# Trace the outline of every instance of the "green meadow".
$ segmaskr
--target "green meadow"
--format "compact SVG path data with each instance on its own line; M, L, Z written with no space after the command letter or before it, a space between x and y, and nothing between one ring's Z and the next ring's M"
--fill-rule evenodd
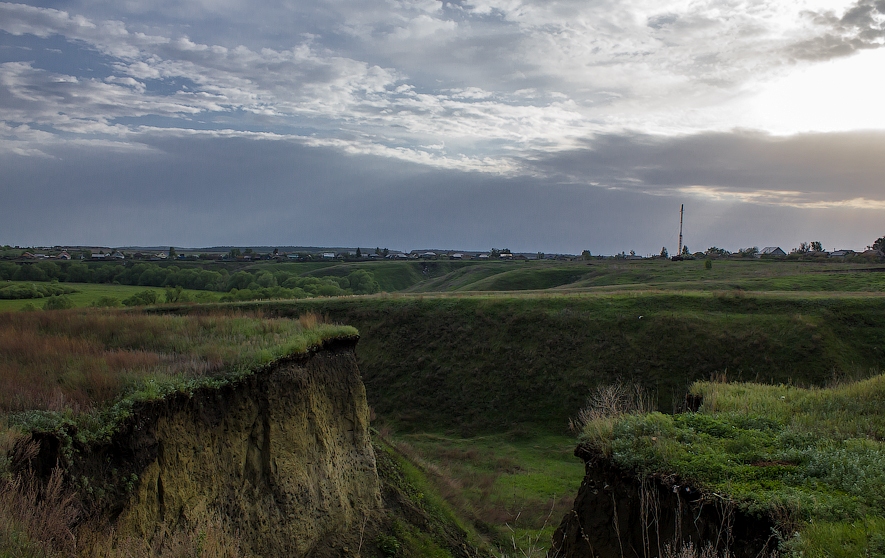
M147 290L154 291L157 295L159 300L163 302L165 295L165 289L140 286L80 283L60 283L59 285L75 291L69 294L61 295L69 299L76 308L93 306L103 301L116 300L118 305L122 305L122 301L136 294ZM0 299L0 312L7 311L16 311L29 308L42 309L48 298L8 299ZM189 289L183 289L183 293L195 300L212 301L219 299L217 294ZM30 282L15 282L11 281L0 285L30 285L35 284Z

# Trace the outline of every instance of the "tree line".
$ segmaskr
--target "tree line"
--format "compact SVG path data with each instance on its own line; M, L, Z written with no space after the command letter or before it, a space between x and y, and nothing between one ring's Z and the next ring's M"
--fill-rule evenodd
M325 276L321 277L303 276L291 272L262 270L230 272L226 269L212 270L191 267L163 266L152 263L88 265L77 262L41 262L30 264L18 264L0 261L0 280L16 281L75 283L98 283L167 288L177 288L227 293L226 298L230 300L250 300L258 298L300 298L354 294L369 294L379 292L380 286L371 273L361 269L342 276Z

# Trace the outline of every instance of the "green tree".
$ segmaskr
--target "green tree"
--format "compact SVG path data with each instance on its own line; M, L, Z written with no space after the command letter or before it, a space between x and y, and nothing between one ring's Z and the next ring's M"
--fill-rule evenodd
M168 251L168 259L174 259L177 257L177 253L174 247L170 247Z
M362 253L360 248L358 247L356 250L356 258L362 258Z
M709 270L712 269L712 260L708 259L706 259L704 263L704 265L705 269Z
M669 258L669 254L667 249L666 247L662 247L662 249L660 253L660 257L665 259Z
M821 242L819 241L812 241L810 244L812 250L815 251L821 252L823 251L823 247Z
M885 236L879 238L873 243L872 248L875 250L879 250L885 252Z
M687 246L683 246L681 254L683 257L690 256L691 254L689 249Z
M592 257L592 255L590 251L588 250L583 250L582 255L582 259L585 260L590 260Z

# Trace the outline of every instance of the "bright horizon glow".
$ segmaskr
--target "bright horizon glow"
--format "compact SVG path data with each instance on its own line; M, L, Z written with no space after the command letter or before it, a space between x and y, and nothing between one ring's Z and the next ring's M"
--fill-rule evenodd
M746 119L740 123L741 127L768 131L773 134L784 135L811 132L839 132L853 130L885 130L885 112L882 108L885 85L885 49L862 51L852 56L811 64L798 64L795 70L762 86L761 91L742 103L747 109Z

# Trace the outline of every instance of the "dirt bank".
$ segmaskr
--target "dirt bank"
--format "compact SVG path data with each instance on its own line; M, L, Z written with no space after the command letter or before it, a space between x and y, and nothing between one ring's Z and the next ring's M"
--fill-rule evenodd
M572 509L563 519L554 535L553 550L558 558L610 558L637 557L648 558L666 555L667 546L676 549L691 544L696 550L712 545L719 553L728 550L734 558L757 558L776 548L773 524L769 518L748 515L714 494L705 493L674 477L642 476L634 472L621 470L603 456L579 446L574 454L585 461L585 475Z

